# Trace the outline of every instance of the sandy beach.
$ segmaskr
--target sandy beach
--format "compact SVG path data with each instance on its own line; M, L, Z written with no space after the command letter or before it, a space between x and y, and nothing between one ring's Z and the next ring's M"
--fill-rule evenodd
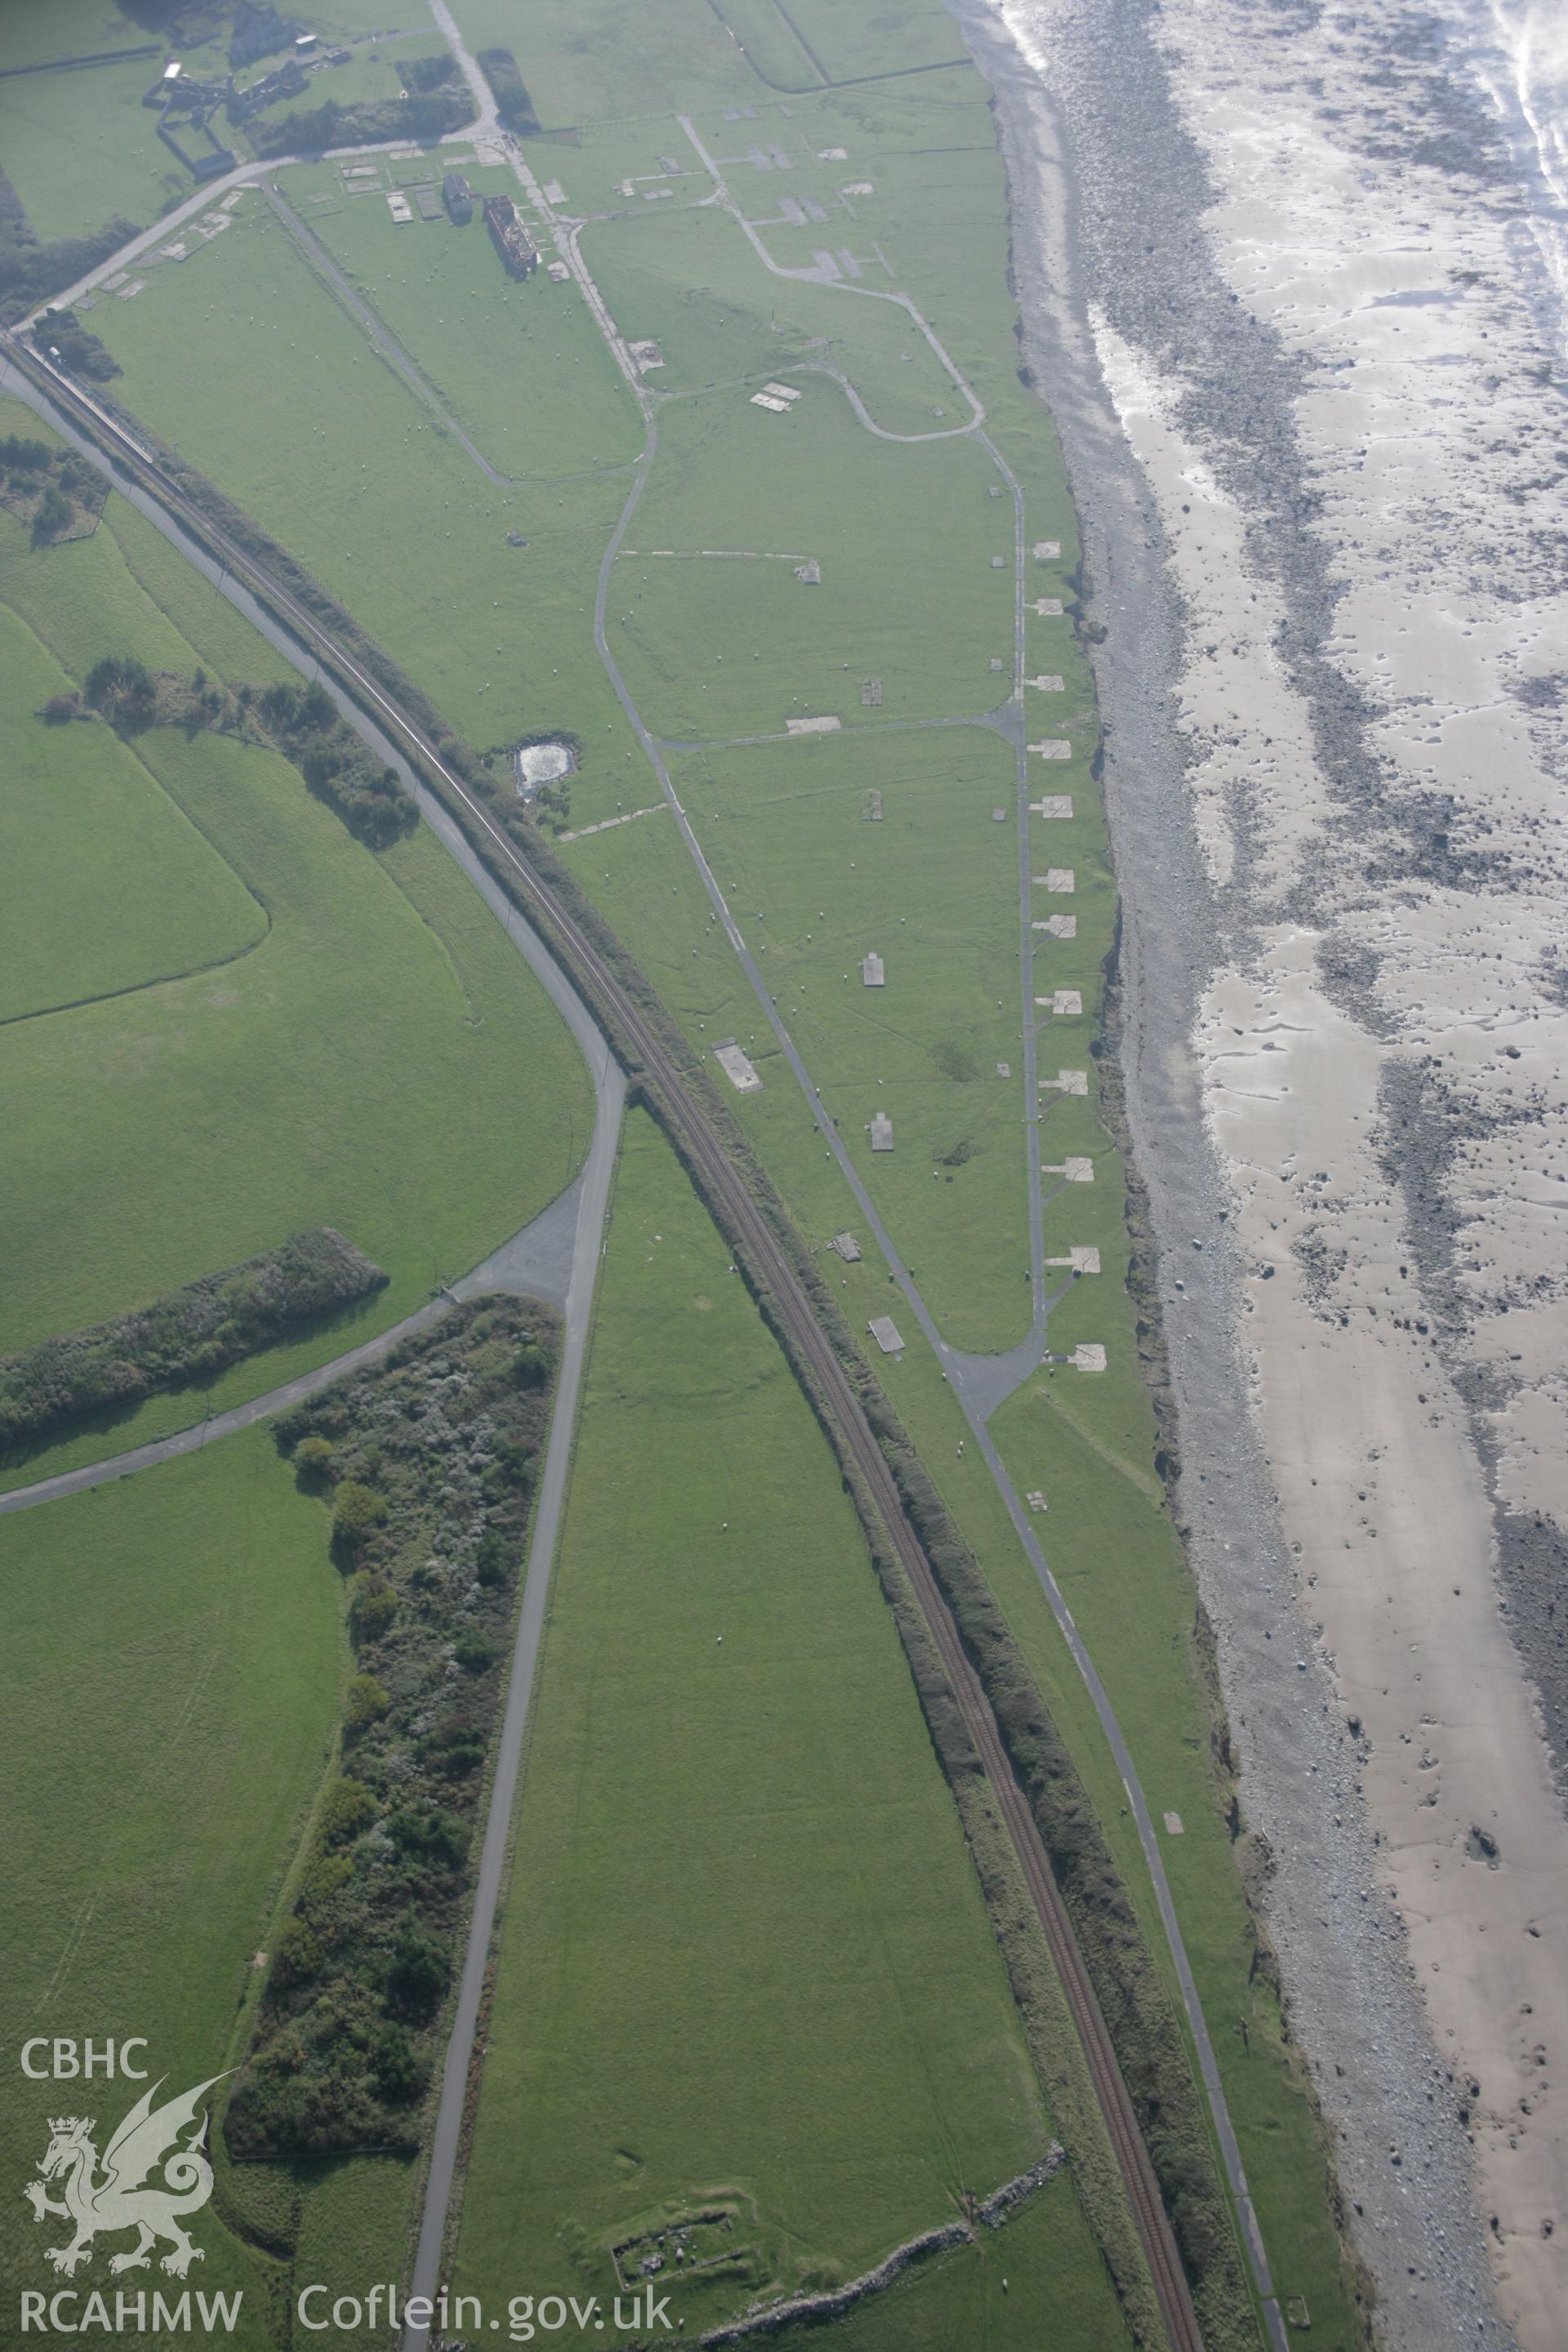
M1014 257L1031 366L1061 423L1085 532L1087 612L1108 631L1098 660L1128 950L1130 1105L1160 1234L1193 1562L1217 1628L1248 1819L1273 1855L1267 1912L1389 2345L1560 2344L1568 2229L1568 2120L1554 2080L1568 2053L1568 1839L1560 1763L1568 1756L1568 1444L1563 1302L1568 1199L1568 993L1560 943L1567 861L1560 699L1568 693L1562 302L1492 50L1394 7L1257 11L1196 0L1088 8L1076 0L975 0L958 10L996 91L1014 194Z

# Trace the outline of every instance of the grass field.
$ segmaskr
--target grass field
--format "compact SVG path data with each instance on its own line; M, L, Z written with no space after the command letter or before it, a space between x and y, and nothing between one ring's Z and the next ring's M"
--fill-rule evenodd
M663 562L622 554L610 586L611 648L650 730L671 740L698 740L784 732L788 719L826 714L859 725L861 679L881 678L884 714L908 719L978 715L1000 698L991 659L1010 656L1014 618L1013 524L1005 503L987 497L996 474L984 452L966 439L909 449L868 436L835 384L815 376L792 413L781 416L752 406L743 387L670 406L659 418L659 457L634 519L637 549L774 551L818 561L821 584L803 585L790 562Z
M321 209L309 205L310 194L333 191L337 175L323 167L312 167L282 176L280 186L364 299L417 364L428 383L499 473L536 481L630 464L641 449L644 430L632 395L576 284L557 285L541 277L521 285L507 281L479 216L459 229L446 218L400 226L375 197L341 198ZM469 166L465 174L477 195L521 191L511 173Z
M142 96L162 70L162 56L60 71L30 73L0 81L0 149L6 171L40 240L95 232L116 212L144 226L157 216L173 196L189 193L194 183L156 133L157 115L141 106ZM0 68L12 68L67 58L144 46L157 36L126 16L109 0L51 0L47 9L11 5L0 11ZM186 51L196 70L205 54Z
M619 0L531 0L524 17L512 0L463 0L452 10L470 51L495 45L513 49L539 121L547 130L603 120L708 106L746 105L766 95L766 88L752 71L706 0L659 0L659 5L626 10Z
M1098 1141L1098 1182L1068 1187L1047 1215L1047 1247L1097 1241L1105 1271L1081 1282L1052 1323L1052 1348L1089 1336L1109 1343L1108 1374L1043 1373L994 1418L994 1431L1020 1491L1043 1484L1050 1507L1037 1530L1108 1686L1157 1818L1168 1807L1183 1819L1184 1834L1163 1839L1164 1857L1276 2277L1283 2291L1307 2297L1315 2336L1340 2352L1358 2352L1362 2337L1325 2197L1325 2146L1312 2113L1300 2057L1284 2041L1277 1990L1258 1951L1226 1822L1228 1795L1211 1765L1211 1725L1194 1633L1194 1594L1153 1475L1153 1423L1135 1360L1131 1306L1122 1286L1126 1244L1114 1159L1085 1125L1082 1148ZM1118 1771L1036 1578L980 1454L956 1449L968 1432L934 1356L916 1339L900 1361L876 1358L880 1379L965 1534L1078 1762L1155 1956L1172 1983L1167 1949ZM853 1213L840 1179L825 1158L798 1089L773 1087L742 1103L742 1115L807 1238L818 1246ZM860 1265L824 1262L851 1329L901 1306L879 1253L869 1245ZM1084 1118L1083 1101L1062 1106Z
M115 213L143 227L157 218L170 200L191 193L195 183L156 135L156 116L141 106L142 96L161 68L155 58L68 72L34 74L0 83L0 142L7 171L41 239L81 236L96 230ZM95 136L86 142L80 136L84 93L91 103ZM7 61L6 36L0 29L0 62ZM23 11L6 10L0 25Z
M587 228L583 248L625 333L658 339L668 367L649 385L676 393L797 368L821 333L886 430L924 430L921 407L949 406L925 345L906 363L886 331L891 309L770 274L727 216L682 209L702 185L682 173L670 201L619 197L616 183L686 157L677 109L721 158L778 141L793 158L788 175L724 165L734 196L758 220L809 195L828 221L761 230L782 267L843 246L913 297L986 406L987 430L1025 488L1026 542L1058 541L1060 553L1029 564L1026 592L1068 607L1026 619L1027 670L1062 676L1062 695L1025 694L1029 739L1072 733L1070 761L1030 761L1032 792L1072 794L1073 821L1035 824L1036 867L1074 866L1077 940L1041 941L1037 985L1081 989L1082 1019L1042 1045L1041 1068L1085 1067L1089 1092L1045 1103L1042 1157L1093 1156L1096 1182L1067 1187L1046 1210L1047 1255L1094 1241L1104 1265L1056 1311L1051 1346L1102 1339L1108 1373L1044 1372L996 1421L1016 1484L1047 1492L1047 1546L1090 1639L1156 1808L1182 1814L1167 1856L1277 2273L1311 2304L1315 2339L1354 2341L1322 2189L1323 2153L1279 2026L1229 1849L1192 1623L1195 1599L1160 1503L1123 1273L1121 1170L1095 1117L1100 965L1112 937L1088 673L1072 624L1078 534L1048 416L1018 376L1000 162L981 83L968 71L914 72L778 103L700 0L629 13L607 0L538 0L522 29L509 0L458 0L466 37L513 47L542 121L588 123L583 142L531 150L541 179L559 169L572 207L639 212ZM779 731L789 716L835 711L853 740L753 749L677 762L695 824L824 1085L856 1096L897 1055L899 1151L864 1170L954 1340L1005 1340L1023 1176L1009 1192L998 1118L946 1183L940 1123L984 1098L985 1059L1017 1061L987 1024L1016 1020L1016 979L985 992L994 957L1017 954L1012 826L961 824L1006 756L976 734L880 734L889 719L980 712L1010 681L1012 513L983 450L959 442L912 448L875 440L826 377L802 373L796 414L770 417L737 384L659 408L660 450L612 586L611 642L651 726L683 739ZM94 320L128 368L119 392L300 555L481 746L521 726L572 725L591 750L573 793L575 826L657 797L607 696L587 638L595 575L624 487L607 480L497 491L447 440L257 209L248 227ZM1162 1941L1114 1771L1031 1570L925 1349L879 1369L958 1514L1077 1753L1157 1953ZM698 1041L767 1033L667 814L570 845L567 855ZM570 2217L592 2234L657 2202L612 2172L619 2137L592 2141L552 2054L563 2012L518 1996L509 2032L534 2037L487 2092L498 2148L537 2095L563 2154L556 2195L533 2155L493 2193L472 2263L492 2279ZM627 1932L574 1942L586 1902L571 1853L524 1811L551 1891L548 1920L514 1917L509 1936L558 2004L577 1964L591 2021L615 2007L628 1954L659 2003L674 1964ZM938 9L789 0L788 19L837 80L957 52L951 23ZM795 1085L774 1062L739 1113L815 1244L855 1218ZM425 284L376 282L468 430L495 394L463 335L445 352L447 229L418 224L384 253L440 256ZM889 955L889 992L919 974L917 1015L892 1036L836 1006L854 918L910 929L927 908L918 948ZM677 2121L689 2137L768 2074L768 2042L742 2065L692 2065ZM662 2012L626 2007L641 2036L603 2095L615 2110L671 2073ZM779 548L824 559L820 588L779 565L651 559L663 547ZM874 1254L832 1273L853 1327L898 1302ZM552 452L576 447L569 383L544 376L528 431ZM574 1507L640 1529L647 1496L579 1483ZM693 2171L681 2144L667 2158L671 2194L735 2181L739 2165ZM372 227L326 215L321 233L363 238L366 290L382 250ZM975 1081L922 1066L945 1039L981 1063ZM868 777L887 792L889 816L876 829L848 814ZM287 378L293 393L233 422L239 393ZM642 1885L613 1823L591 1851ZM923 824L902 840L891 813L906 778ZM574 1799L599 1780L580 1731ZM570 1551L553 1644L572 1634ZM860 881L873 854L886 897L848 898ZM482 314L510 338L509 288ZM683 1579L720 1573L695 1544ZM866 677L883 679L881 710L860 704ZM563 2287L587 2275L555 2249ZM767 9L745 0L755 39Z
M879 0L876 5L843 6L838 0L768 0L832 82L875 76L911 74L965 58L962 35L940 0ZM728 16L732 0L721 0Z
M1012 748L987 730L957 729L816 739L686 760L676 771L676 786L735 917L858 1169L952 1343L984 1349L1022 1338L1029 1315L1015 778ZM736 1099L737 1113L764 1150L773 1093L796 1094L796 1083L707 903L675 826L658 818L570 844L565 853L700 1050L739 1035L763 1078L764 1093ZM872 1154L866 1129L879 1110L894 1121L895 1150ZM887 984L866 988L860 961L870 950L882 955ZM882 793L882 822L863 821L869 791ZM845 1192L838 1224L858 1221Z
M122 751L126 775L174 838L194 834L229 889L269 918L265 940L226 968L0 1030L0 1070L16 1105L2 1184L9 1232L0 1325L7 1349L96 1319L242 1257L309 1223L335 1223L387 1268L393 1282L350 1321L356 1338L394 1320L535 1214L571 1177L586 1145L592 1096L574 1045L534 980L468 883L424 828L378 859L356 843L280 757L224 738L153 730ZM186 641L152 602L116 542L117 500L95 537L55 551L30 551L15 526L0 534L0 604L24 608L52 656L77 677L106 646L189 674L207 647L195 595L184 616L197 641ZM252 1361L216 1385L212 1402L249 1393L352 1342L338 1332ZM155 1400L130 1421L50 1454L50 1466L182 1424L194 1411L190 1396ZM58 814L37 799L16 840L47 893ZM154 583L160 563L135 529L126 544ZM80 727L68 740L113 744L107 730ZM246 650L226 635L218 647L228 661Z
M0 1634L5 1715L13 1743L5 1838L7 1899L0 2004L8 2047L32 2035L147 2037L144 2064L175 2094L234 2063L238 2017L299 1830L332 1744L345 1662L340 1578L327 1559L326 1525L258 1431L133 1480L5 1520L0 1537ZM221 2179L216 2208L193 2228L205 2255L190 2285L245 2293L239 2352L276 2352L288 2271L223 2226L233 2190ZM0 2167L7 2210L22 2215L21 2185L45 2150L47 2113L86 2106L100 2118L99 2149L138 2089L136 2084L20 2083L0 2132ZM405 2169L384 2165L308 2170L273 2183L312 2221L307 2249L313 2256L345 2205L374 2216L381 2243L401 2244L409 2184ZM8 2229L0 2265L6 2293L57 2284L41 2249L65 2242L65 2225L25 2220ZM81 2286L104 2284L102 2250Z
M792 373L801 365L833 366L850 378L876 424L888 432L917 436L969 421L972 411L935 352L901 306L887 299L887 276L871 262L865 284L818 285L779 278L764 268L738 222L698 201L686 177L676 184L685 201L635 212L620 194L620 182L646 160L617 148L604 162L604 189L595 184L605 133L587 133L571 177L586 179L586 202L616 204L619 216L584 230L582 247L613 313L628 337L657 340L664 364L648 381L660 394L786 373L805 394L826 388L818 379ZM796 234L847 250L858 234L832 190L845 165L816 167L823 209L839 212L838 220L801 233L769 221L760 231L769 247ZM759 220L769 212L768 183L752 183L750 165L731 179ZM809 162L809 149L792 128L780 122L766 129L791 140L798 159ZM648 147L664 152L668 145L658 124L638 127ZM734 141L734 126L721 125L713 138L721 163ZM698 160L681 134L676 141L683 167ZM712 184L705 172L694 193L705 197ZM800 194L812 193L812 181L798 173Z
M608 2243L683 2204L731 2198L754 2284L857 2275L905 2237L949 2218L959 2189L999 2184L1041 2152L1048 2129L974 1878L859 1531L811 1416L662 1139L640 1113L628 1127L531 1751L458 2267L461 2289L492 2295L510 2280L546 2291L606 2292ZM1061 2345L1120 2344L1121 2324L1079 2223L1057 2255L1081 2317ZM717 2289L684 2289L673 2308L694 2330L746 2298L733 2270ZM947 2343L909 2300L905 2344Z
M143 598L138 612L144 620L148 604L155 606L188 646L198 652L203 663L226 679L260 686L278 680L297 683L298 673L170 542L155 526L125 500L112 500L106 518L108 538Z
M230 961L258 944L268 929L265 909L142 765L133 748L101 725L48 726L38 714L45 701L68 688L68 676L12 609L0 606L0 762L7 787L0 805L0 929L7 945L0 982L0 1025L55 1007L142 987L169 976Z
M850 2352L906 2352L929 2345L934 2351L1039 2352L1039 2347L1093 2346L1097 2352L1121 2352L1132 2340L1104 2286L1102 2272L1068 2175L1060 2173L996 2233L982 2230L977 2243L942 2257L931 2268L914 2272L838 2323L832 2340Z
M1184 1823L1165 1854L1277 2274L1307 2299L1324 2340L1349 2347L1358 2332L1324 2198L1324 2151L1244 1904L1211 1758L1208 1707L1193 1627L1194 1601L1153 1473L1154 1433L1134 1349L1119 1164L1096 1116L1098 1069L1086 1047L1098 1027L1100 970L1114 917L1098 792L1087 759L1096 743L1090 688L1071 618L1028 613L1026 670L1062 676L1060 698L1026 691L1029 739L1071 732L1074 758L1031 764L1031 793L1071 793L1071 821L1033 824L1034 868L1073 867L1073 897L1038 896L1034 913L1074 912L1076 940L1037 940L1037 988L1079 987L1084 1016L1041 1041L1040 1069L1084 1068L1087 1096L1042 1095L1042 1159L1091 1156L1097 1181L1061 1187L1045 1213L1047 1255L1090 1242L1101 1249L1102 1276L1081 1281L1052 1318L1052 1350L1099 1339L1110 1349L1106 1375L1043 1372L995 1423L1017 1488L1043 1487L1050 1505L1040 1531L1115 1702L1158 1815L1170 1809ZM802 137L826 145L830 110L851 157L875 179L876 234L986 400L1000 446L1026 484L1027 541L1059 539L1061 558L1030 565L1026 594L1069 597L1076 538L1044 412L997 364L1008 306L988 268L945 265L939 287L931 247L910 234L920 204L940 191L955 247L969 263L1001 194L987 130L919 164L920 194L884 90L800 103L792 117ZM839 991L845 968L831 896L845 864L887 829L858 825L837 856L810 861L822 815L802 789L781 841L766 791L752 795L738 780L766 768L773 792L796 758L834 761L873 782L865 732L853 741L740 751L679 768L682 796L752 945L761 945L812 1070L826 1083L847 1055L831 993L811 963L824 927ZM1118 1780L1037 1584L982 1465L955 1451L963 1431L934 1363L918 1345L879 1371L938 1474L1079 1756L1156 1953L1163 1944ZM748 988L711 929L701 888L682 874L679 841L661 818L574 845L567 853L700 1042L732 1034L767 1040ZM652 316L695 381L748 363L762 337L733 289L723 236L672 211L651 231L643 221L590 231L619 262L635 246L705 247L684 300L672 270L662 315L616 298L629 320ZM777 1058L761 1061L766 1090L736 1107L816 1244L855 1214ZM853 1327L899 1303L874 1252L861 1266L829 1265ZM942 1235L921 1233L917 1202L899 1201L889 1223L930 1294L949 1276ZM984 870L967 855L954 858L943 901L955 914L968 904ZM935 119L934 76L919 101L897 101L908 137ZM900 1172L899 1154L862 1168L874 1191ZM981 1255L983 1243L970 1233L945 1236L946 1249ZM797 289L770 279L782 306ZM634 544L653 543L639 514ZM950 1337L969 1337L938 1308ZM875 168L860 161L875 134Z
M626 490L618 478L563 479L498 490L451 437L438 431L425 404L377 353L364 330L326 289L260 195L247 196L237 226L184 266L163 264L134 300L101 303L92 320L126 371L115 392L306 563L479 747L509 743L523 731L565 723L595 739L618 715L582 623L591 614L597 562ZM542 450L570 433L574 391L563 375L537 420ZM515 288L495 266L495 300L565 293L543 278ZM527 540L524 549L507 544L510 530ZM426 234L424 224L398 233L411 239Z
M720 0L719 13L755 72L770 89L795 92L819 89L824 78L774 0Z

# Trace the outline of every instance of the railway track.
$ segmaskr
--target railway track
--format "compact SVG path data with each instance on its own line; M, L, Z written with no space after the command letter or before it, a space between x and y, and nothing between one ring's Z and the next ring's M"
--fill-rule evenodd
M1026 1794L1014 1771L998 1724L866 1414L793 1266L668 1048L593 941L400 706L266 567L194 503L163 466L109 412L35 352L5 335L0 349L100 445L107 439L111 453L200 544L205 544L305 645L323 656L366 714L434 773L502 863L523 900L540 912L575 982L600 1013L610 1012L642 1059L646 1082L658 1087L667 1117L724 1208L735 1234L772 1291L802 1359L807 1363L898 1551L996 1797L1065 1992L1148 2262L1171 2352L1203 2352L1191 2294L1152 2162L1103 2016Z

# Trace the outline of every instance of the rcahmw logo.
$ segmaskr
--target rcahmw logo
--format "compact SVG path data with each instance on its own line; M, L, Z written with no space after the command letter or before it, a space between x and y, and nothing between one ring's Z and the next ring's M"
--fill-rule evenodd
M164 2077L144 2091L113 2127L100 2157L96 2117L67 2113L48 2117L47 2147L23 2192L37 2222L64 2221L72 2232L65 2242L42 2247L45 2261L68 2280L93 2260L96 2239L134 2231L136 2242L109 2256L110 2275L148 2269L158 2248L162 2272L181 2280L204 2255L184 2226L211 2198L214 2176L205 2150L208 2118L205 2100L222 2074L154 2106ZM195 2319L200 2329L233 2331L244 2295L121 2290L110 2294L93 2290L24 2291L21 2297L22 2333L189 2331ZM22 2046L21 2069L32 2080L86 2082L99 2075L146 2081L149 2070L134 2062L146 2053L144 2040L98 2042L38 2037Z

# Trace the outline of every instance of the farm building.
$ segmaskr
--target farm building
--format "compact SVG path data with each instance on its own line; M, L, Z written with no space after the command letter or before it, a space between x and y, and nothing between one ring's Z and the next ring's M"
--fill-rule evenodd
M484 198L483 210L487 228L510 276L520 280L532 275L538 267L540 255L528 230L511 200L505 196Z
M465 225L471 219L474 200L472 192L465 178L458 172L451 171L445 175L442 191L444 203L449 217L455 225Z

